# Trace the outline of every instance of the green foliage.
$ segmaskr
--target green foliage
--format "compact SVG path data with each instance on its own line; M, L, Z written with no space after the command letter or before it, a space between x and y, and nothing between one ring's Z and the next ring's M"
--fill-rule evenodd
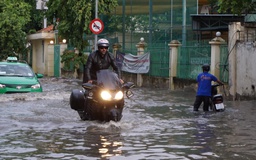
M47 4L48 7L47 14L48 19L53 19L54 16L60 20L58 25L59 35L62 37L64 37L69 40L72 44L74 46L79 50L83 50L87 43L84 42L87 41L83 38L83 34L91 34L91 32L89 28L89 23L94 19L95 15L95 1L87 0L50 0ZM104 14L106 15L110 13L117 5L117 0L99 0L98 7L98 14Z
M26 12L29 12L30 16L30 21L25 25L25 29L24 29L26 33L29 33L30 30L35 30L37 31L43 28L43 24L44 12L46 11L36 9L36 0L24 0L24 2L25 2L31 6L30 10Z
M219 6L218 5L218 0L208 0L208 4L209 3L211 9L210 10L210 14L214 14L218 13Z
M28 34L32 34L36 33L36 30L34 29L30 29L32 30L29 30Z
M221 13L230 13L239 15L244 14L254 13L255 11L256 4L251 1L253 0L218 0L218 5L219 7L218 12Z
M64 63L64 65L63 69L66 70L71 70L81 68L79 67L85 65L88 57L86 54L78 53L80 54L75 53L75 51L74 50L70 50L66 49L63 53L63 55L61 55L61 63ZM71 67L74 66L74 68Z
M24 28L26 24L30 21L30 12L31 6L23 1L24 0L1 0L0 3L0 59L6 59L7 56L11 56L19 54L26 53L26 32L24 32Z

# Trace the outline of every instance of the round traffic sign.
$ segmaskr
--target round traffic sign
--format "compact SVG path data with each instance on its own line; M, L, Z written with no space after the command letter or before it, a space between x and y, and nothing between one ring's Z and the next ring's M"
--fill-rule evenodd
M89 25L90 30L95 34L98 34L102 32L104 27L104 25L102 21L100 19L96 18L97 19L92 20Z

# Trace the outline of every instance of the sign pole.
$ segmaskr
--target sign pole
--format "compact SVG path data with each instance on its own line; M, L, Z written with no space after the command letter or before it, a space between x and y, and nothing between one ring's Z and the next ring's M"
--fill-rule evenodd
M95 19L99 18L98 17L98 0L95 0ZM98 50L97 49L97 41L98 37L96 33L95 36L95 40L94 47L94 51Z
M104 23L98 18L93 19L91 22L90 21L89 27L92 33L93 32L95 35L94 50L95 52L97 49L97 44L98 34L99 34L103 31L104 27ZM96 10L95 17L98 17L97 13L98 11L98 0L96 0L96 4L95 9Z

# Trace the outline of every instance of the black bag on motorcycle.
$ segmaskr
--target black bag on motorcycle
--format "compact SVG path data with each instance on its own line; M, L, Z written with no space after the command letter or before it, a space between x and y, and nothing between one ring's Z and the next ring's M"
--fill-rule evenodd
M77 111L82 111L84 110L85 98L84 93L83 91L78 89L74 89L73 91L72 89L72 92L70 96L70 104L71 108Z

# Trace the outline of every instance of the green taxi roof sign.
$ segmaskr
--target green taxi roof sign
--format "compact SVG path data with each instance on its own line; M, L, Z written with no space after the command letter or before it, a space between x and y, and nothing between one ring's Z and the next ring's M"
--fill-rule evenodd
M9 62L17 62L18 61L17 57L8 57L7 60Z

